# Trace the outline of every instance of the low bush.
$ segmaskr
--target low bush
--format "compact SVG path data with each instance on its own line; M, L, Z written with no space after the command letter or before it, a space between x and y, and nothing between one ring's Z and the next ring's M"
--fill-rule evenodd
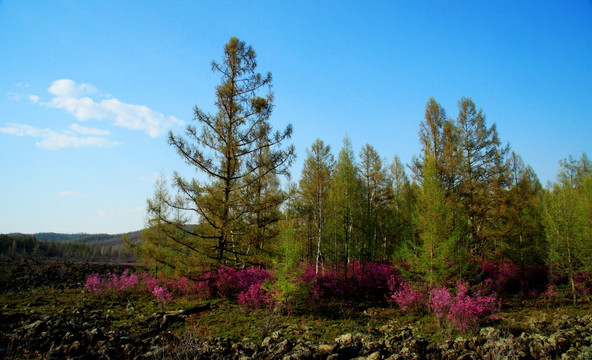
M400 287L400 290L394 292L391 297L394 302L404 311L409 311L420 312L426 308L427 303L426 290L424 289L417 289L410 286L407 282L403 282Z
M478 270L481 275L479 280L483 281L488 279L492 280L496 292L502 294L523 294L538 293L544 290L548 280L548 270L546 266L528 265L521 265L508 261L502 261L482 259L472 259L479 264Z
M133 291L148 293L154 295L160 304L165 304L172 300L174 296L182 296L194 294L205 300L217 296L237 300L240 305L246 308L256 309L273 305L270 293L263 286L265 282L273 282L273 275L265 269L255 267L244 269L237 269L223 265L215 271L204 274L198 281L191 281L185 277L175 278L168 278L163 275L157 276L147 273L134 274L128 268L120 275L109 273L103 276L95 273L87 277L85 287L88 292L95 295L119 295Z
M355 262L348 264L346 273L344 266L335 266L320 268L317 274L315 264L301 265L304 269L297 280L301 285L309 289L311 299L349 299L354 298L359 299L382 300L388 298L393 286L398 286L401 280L397 271L393 265L381 263L366 263L362 264Z
M459 280L456 285L455 293L453 295L450 290L444 287L437 289L432 289L430 293L430 307L432 311L440 321L445 320L451 324L456 330L464 332L474 332L479 329L480 324L491 320L500 319L495 314L500 311L501 301L495 292L487 294L485 289L479 289L472 294L467 281Z
M140 284L140 278L134 273L130 273L129 269L127 269L120 275L112 273L107 273L103 278L96 273L93 274L88 277L85 282L85 288L91 293L96 295L107 292L118 293L128 292L137 289Z

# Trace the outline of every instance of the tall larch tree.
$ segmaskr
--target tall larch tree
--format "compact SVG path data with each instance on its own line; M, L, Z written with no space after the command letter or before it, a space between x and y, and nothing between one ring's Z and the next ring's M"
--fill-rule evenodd
M501 184L502 173L507 171L504 160L508 149L500 145L495 124L487 128L485 116L481 109L477 110L475 105L471 99L462 97L458 104L459 112L456 122L457 142L457 155L460 177L457 188L458 199L462 205L470 233L467 245L471 253L475 255L483 255L488 245L487 231L492 219L490 212L493 208L494 196L495 192L493 188L495 183Z
M315 260L316 272L318 273L321 260L325 225L328 217L328 207L327 205L331 180L331 176L335 165L335 162L329 145L325 145L322 140L316 139L309 150L307 150L307 156L303 167L299 190L299 196L302 206L306 212L305 218L311 219L311 227L314 231L310 236L316 240L316 253Z
M520 156L513 151L509 158L510 187L505 202L499 206L504 216L504 230L502 236L505 242L502 257L509 259L522 266L533 264L540 264L544 263L546 256L544 237L544 229L542 221L542 209L543 189L536 175L531 167L525 164Z
M366 144L360 153L360 171L362 182L363 209L361 223L362 233L363 238L361 251L362 258L366 260L385 259L386 255L386 244L387 234L386 223L391 214L388 213L389 208L388 204L392 199L392 185L387 170L383 165L380 157L376 150L370 145Z
M445 138L444 127L447 121L445 109L432 97L426 102L424 119L420 123L419 138L421 150L421 154L419 158L414 158L412 168L416 179L420 179L423 175L423 168L426 157L430 157L434 160L439 178L443 176L443 158L445 147Z
M280 184L280 180L278 174L264 166L260 166L246 176L246 185L242 190L248 212L245 217L244 226L245 241L248 245L247 254L254 254L266 263L269 263L278 244L273 241L279 235L280 229L278 225L282 214L280 210L280 206L288 198L289 193L281 189ZM262 137L259 141L259 150L254 154L256 157L256 163L263 164L267 164L272 163L269 158L272 154L267 146L263 143L267 141L267 137Z
M249 252L249 241L245 234L245 223L253 212L252 197L244 195L269 174L286 175L295 155L293 146L282 147L282 143L292 135L292 128L289 124L283 131L272 132L269 121L273 108L272 77L270 73L263 75L256 72L256 54L252 47L236 38L231 38L224 48L224 54L222 63L212 62L212 70L221 75L221 84L216 87L216 114L210 114L195 106L194 111L196 124L187 125L185 136L169 133L168 142L184 160L207 180L187 179L175 172L173 186L179 195L175 198L166 196L158 200L171 211L160 211L149 206L148 213L149 222L156 220L167 225L159 239L178 243L189 255L198 254L211 260L216 264L241 262ZM184 213L179 217L170 217L169 213ZM169 257L173 259L188 255L184 253ZM143 241L150 242L152 236L146 236ZM164 245L157 239L156 246ZM266 208L262 203L257 206Z
M569 280L574 306L577 301L577 292L575 282L576 273L592 270L592 243L589 238L592 234L592 164L584 153L578 162L572 158L560 161L560 170L557 177L557 181L546 195L545 202L545 228L549 249L549 255L548 264L555 273L566 276Z
M431 155L426 154L423 168L424 172L422 184L418 195L417 214L414 218L420 241L416 249L410 253L415 255L415 266L423 274L430 288L441 283L449 274L450 269L448 264L454 257L455 242L452 229L452 215L449 204L446 200L445 193L437 172L435 160Z
M333 248L335 261L344 265L346 269L348 264L354 259L354 256L359 256L359 243L360 237L356 228L359 223L361 204L362 196L361 198L362 185L359 173L351 143L348 137L346 137L342 148L339 153L338 158L333 175L330 190L330 202L332 210L332 233L334 244Z
M387 253L391 256L395 255L395 251L406 243L414 241L415 237L414 227L412 223L412 220L417 200L417 196L416 185L411 183L405 171L405 166L397 155L395 155L389 169L392 186L392 201L390 202L391 212L390 222L388 226L391 238L387 245Z

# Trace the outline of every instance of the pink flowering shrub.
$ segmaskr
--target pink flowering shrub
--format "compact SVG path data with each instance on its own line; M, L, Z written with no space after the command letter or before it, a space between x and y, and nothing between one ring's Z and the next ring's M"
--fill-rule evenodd
M217 294L222 297L235 298L242 289L240 289L239 278L238 274L239 270L232 267L226 266L222 266L216 270L214 277L213 286Z
M351 264L351 272L353 275L352 281L349 282L350 286L350 293L354 294L357 296L362 296L370 298L381 299L387 296L392 284L388 283L394 281L395 277L399 282L401 277L398 277L397 272L394 266L390 264L369 262L362 265L355 263Z
M397 272L393 265L380 263L366 263L362 264L355 262L348 264L346 273L343 266L332 266L321 269L317 274L315 264L305 265L301 275L297 280L301 286L305 286L309 289L310 297L314 299L324 298L325 299L338 299L363 298L384 299L390 292L390 288L389 281L394 277L398 277Z
M240 293L248 291L251 286L256 285L261 285L266 281L270 281L273 279L273 275L263 268L253 267L245 269L237 269L227 266L223 266L218 269L216 273L212 275L214 279L213 284L216 293L220 296L228 298L237 298Z
M412 310L413 311L420 311L423 307L424 309L427 302L425 292L417 289L412 288L408 283L404 282L400 285L400 290L394 292L391 296L392 300L404 311Z
M173 293L180 295L188 295L194 292L193 286L190 282L186 277L181 277L177 279L173 278L166 281L166 287L172 290Z
M85 286L86 290L92 294L97 295L103 291L105 287L105 284L102 278L100 277L98 273L95 273L88 276L85 282Z
M211 273L207 272L194 282L191 289L192 293L199 297L203 300L207 299L212 298L214 294L214 290L211 284L213 281L213 277Z
M159 279L158 281L157 277L152 274L146 273L141 273L140 276L141 282L144 286L146 290L147 291L151 293L153 292L154 288L160 284Z
M588 272L582 272L584 273L579 273L574 276L574 281L576 290L581 294L585 296L591 295L592 293L592 275Z
M97 295L110 290L116 294L128 291L134 290L139 286L140 281L137 275L130 272L128 268L120 275L108 273L103 277L96 273L89 276L85 282L85 287L91 294Z
M550 282L547 286L546 290L542 293L541 292L541 297L548 299L552 298L556 298L560 296L559 295L556 290L554 285L551 283Z
M477 330L480 323L486 321L498 319L498 317L494 314L500 311L501 302L495 291L486 296L483 290L477 291L471 296L470 290L467 282L459 280L456 286L456 291L454 295L445 287L438 289L432 289L431 293L430 306L433 312L439 320L447 320L456 330L472 332Z
M447 317L451 306L454 300L453 296L449 290L445 286L440 288L435 288L430 291L430 305L431 311L435 314L439 321Z
M262 268L256 267L252 267L244 269L238 269L227 266L222 266L215 272L210 272L203 275L202 277L193 287L194 292L200 294L205 298L215 295L232 299L236 299L239 304L246 308L255 309L272 306L271 294L262 287L267 282L274 282L274 277L270 272Z
M481 280L492 279L495 289L498 293L515 294L521 293L525 294L543 291L548 280L548 268L543 266L529 265L520 265L507 260L503 261L480 259L474 259L471 261L479 263L479 271L481 274Z
M126 269L121 275L111 274L113 273L108 274L108 281L110 282L109 287L113 290L117 292L122 292L128 290L132 290L139 285L139 280L138 276L134 273L130 273L130 269Z
M392 295L395 292L401 290L402 286L405 282L401 276L397 275L392 275L388 278L387 283L388 293Z
M204 299L210 298L215 295L235 299L241 298L241 303L248 307L258 308L270 303L270 296L262 287L265 282L273 280L273 275L265 269L255 267L244 269L237 269L223 265L216 272L207 272L194 282L185 277L175 278L169 278L163 275L156 276L148 273L135 274L126 270L120 275L109 273L102 277L98 274L93 274L86 279L85 286L90 293L97 295L109 290L116 294L129 290L136 290L141 292L150 293L157 297L160 304L171 300L174 294L182 296L195 294Z
M165 304L170 301L172 300L172 295L166 287L157 285L152 291L153 295L156 297L157 301L161 304Z
M482 273L482 277L485 279L492 279L496 289L498 292L511 293L517 293L522 289L526 287L525 279L522 278L520 266L508 261L503 262L483 259L481 263L480 269Z
M548 283L547 286L546 290L540 294L540 297L546 300L547 301L547 305L550 306L554 304L559 301L560 297L559 293L556 291L555 287L552 283Z
M248 309L252 309L269 308L274 306L274 302L269 293L269 292L262 288L260 284L252 284L247 290L243 291L238 295L237 300L238 304Z
M324 298L330 298L337 297L343 293L343 289L339 288L335 273L330 269L326 269L316 274L316 265L312 264L306 267L298 279L302 286L305 286L309 288L310 296L315 299Z

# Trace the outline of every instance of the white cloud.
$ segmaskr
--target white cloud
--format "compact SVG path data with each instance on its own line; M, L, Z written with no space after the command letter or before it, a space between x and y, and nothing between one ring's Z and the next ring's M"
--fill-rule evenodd
M22 100L25 96L24 94L16 92L9 92L8 91L7 96L11 101L18 101Z
M149 136L154 137L160 136L166 132L167 128L177 125L183 125L184 122L172 116L167 118L162 114L152 110L145 106L129 104L123 103L116 99L102 100L100 104L103 109L109 110L115 116L115 124L119 126L131 129L145 131Z
M172 116L167 117L145 106L124 103L115 98L110 98L98 100L101 95L95 87L89 84L77 84L73 81L68 79L61 79L53 82L48 92L56 96L49 101L40 104L54 108L62 109L73 115L80 121L93 120L111 120L116 126L143 131L153 138L165 133L168 128L185 124L184 122Z
M105 138L89 136L85 137L80 137L68 134L55 132L51 130L45 134L43 140L35 143L40 148L51 150L56 150L62 148L74 147L74 148L97 147L101 148L112 147L120 144L119 142L111 141Z
M41 135L41 131L35 128L28 125L18 124L9 124L8 126L0 129L0 133L3 133L11 135L19 136L23 136L40 137Z
M91 119L102 120L109 117L110 114L104 108L89 97L76 98L72 97L57 96L50 100L49 102L41 103L42 105L54 108L62 109L75 116L78 120L83 121Z
M93 86L89 84L81 84L77 85L73 80L67 79L61 79L53 82L48 91L48 92L59 97L72 97L77 98L81 97L85 95L94 95L98 93L98 90Z
M105 136L109 136L111 131L94 128L90 128L79 125L75 123L75 124L70 125L70 129L71 129L78 133L85 135Z
M28 97L32 102L37 103L39 101L40 97L36 95L29 95Z
M111 141L103 137L91 136L80 137L71 133L65 132L59 132L48 129L43 129L35 128L31 126L23 124L10 124L6 127L0 128L0 133L3 133L16 136L24 136L40 138L42 140L35 142L36 146L44 149L55 150L62 148L75 147L75 148L92 147L98 147L102 148L115 146L120 144L119 142Z
M82 193L74 191L66 190L68 191L63 191L58 194L58 197L63 198L87 198Z

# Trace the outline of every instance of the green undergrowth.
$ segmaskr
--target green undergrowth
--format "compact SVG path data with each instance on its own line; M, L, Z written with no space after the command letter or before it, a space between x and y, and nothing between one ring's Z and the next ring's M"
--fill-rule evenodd
M280 331L288 338L303 338L307 340L318 342L331 342L341 334L347 333L368 332L373 328L381 326L390 321L399 311L389 307L374 307L370 304L351 304L339 302L324 302L305 305L290 311L279 312L272 309L263 309L248 311L229 301L221 301L208 312L188 319L186 328L198 335L204 337L225 337L236 341L246 339L257 342L276 331Z
M294 339L301 338L316 342L332 343L337 336L347 333L366 333L386 325L395 328L411 327L415 333L432 342L439 343L461 335L439 325L434 316L428 313L414 313L404 312L388 303L363 303L336 301L321 301L305 303L289 311L280 312L268 309L246 311L231 300L215 300L203 301L193 297L175 298L163 308L151 294L132 293L120 295L94 296L81 289L60 290L43 287L24 292L9 292L0 294L0 312L5 315L17 313L44 316L51 318L59 317L64 320L74 320L87 319L92 314L114 328L120 328L133 333L146 333L154 329L155 314L182 310L210 303L209 310L187 317L185 321L173 324L168 330L179 336L185 334L199 338L222 337L235 341L247 340L257 342L279 330L286 337ZM539 300L526 300L517 296L504 300L502 310L499 314L503 319L490 324L504 333L518 336L524 331L530 331L535 327L543 333L553 331L551 324L566 316L584 316L592 313L592 304L585 301L575 307L569 303L552 304Z

